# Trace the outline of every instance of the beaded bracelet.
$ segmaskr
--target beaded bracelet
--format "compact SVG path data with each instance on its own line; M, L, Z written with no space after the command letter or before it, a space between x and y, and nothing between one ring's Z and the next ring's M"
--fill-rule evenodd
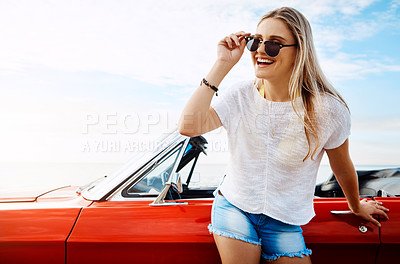
M210 88L215 91L217 97L218 95L218 88L208 83L208 82L204 77L200 85L203 83Z

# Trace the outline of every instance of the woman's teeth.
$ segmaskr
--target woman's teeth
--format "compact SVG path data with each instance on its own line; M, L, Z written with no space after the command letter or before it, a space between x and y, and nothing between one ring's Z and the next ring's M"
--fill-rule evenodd
M264 59L258 58L257 61L258 64L272 64L273 62L273 61L268 59Z

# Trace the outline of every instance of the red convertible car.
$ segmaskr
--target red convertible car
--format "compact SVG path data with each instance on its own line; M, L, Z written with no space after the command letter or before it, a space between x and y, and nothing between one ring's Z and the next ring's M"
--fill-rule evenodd
M66 263L216 263L221 262L212 236L206 228L210 222L210 213L215 187L199 187L192 184L196 169L196 162L205 155L207 142L203 136L188 138L175 131L158 144L154 151L135 157L115 173L82 187L64 187L33 195L19 194L0 197L0 263L47 263L51 264ZM400 177L400 169L390 169L382 171L359 172L361 196L381 202L390 209L389 220L381 222L380 228L362 220L349 212L347 204L333 176L326 182L316 187L314 204L316 215L310 223L303 227L306 245L313 250L312 259L313 263L352 263L375 264L400 263Z

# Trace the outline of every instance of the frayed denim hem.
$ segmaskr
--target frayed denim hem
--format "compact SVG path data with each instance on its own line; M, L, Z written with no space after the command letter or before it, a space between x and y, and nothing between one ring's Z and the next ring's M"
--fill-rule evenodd
M214 233L214 234L226 237L243 241L249 243L257 245L261 245L261 239L257 242L244 236L239 235L220 230L213 227L212 224L209 224L208 228L210 233Z
M308 249L306 249L301 251L292 253L287 253L277 254L267 255L263 253L262 252L262 257L267 260L276 260L280 257L286 256L289 257L299 257L303 258L305 256L309 256L312 254L312 250Z

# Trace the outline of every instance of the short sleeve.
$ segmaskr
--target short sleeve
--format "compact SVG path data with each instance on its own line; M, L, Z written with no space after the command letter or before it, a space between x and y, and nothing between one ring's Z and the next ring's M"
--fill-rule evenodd
M236 116L236 115L238 111L238 93L241 86L241 84L237 84L228 88L222 93L217 97L216 96L214 100L211 105L211 106L216 112L223 126L226 130L230 130L227 128L229 128L230 118Z
M333 149L338 147L342 145L350 135L351 124L351 120L350 113L347 107L341 102L336 99L332 98L331 97L328 109L329 111L328 119L329 129L328 127L329 134L328 138L324 146L325 149Z

